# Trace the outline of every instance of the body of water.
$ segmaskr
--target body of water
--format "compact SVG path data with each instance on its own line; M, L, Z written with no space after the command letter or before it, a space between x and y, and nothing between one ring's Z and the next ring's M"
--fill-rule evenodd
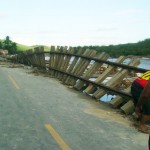
M141 68L145 69L150 70L150 58L141 58L140 60L140 64L136 67ZM113 59L107 59L110 61L114 62L118 59L115 58L111 58ZM127 64L128 63L130 59L127 59L122 63Z
M144 58L140 59L140 65L137 67L145 69L150 70L150 58Z

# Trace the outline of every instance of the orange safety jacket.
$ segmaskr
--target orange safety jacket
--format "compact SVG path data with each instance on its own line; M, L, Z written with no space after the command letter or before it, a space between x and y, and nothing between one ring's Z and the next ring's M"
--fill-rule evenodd
M146 72L136 79L135 81L140 84L143 88L145 87L147 83L150 78L150 71L148 71Z

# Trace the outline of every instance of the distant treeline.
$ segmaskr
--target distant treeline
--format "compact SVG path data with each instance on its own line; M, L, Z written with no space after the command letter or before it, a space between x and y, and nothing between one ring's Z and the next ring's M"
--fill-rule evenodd
M82 46L74 47L75 51L77 51L82 48L82 49L86 50L87 49L95 50L99 53L104 52L108 53L111 57L117 57L122 55L127 56L129 55L144 56L150 57L150 38L148 39L144 39L146 40L135 43L131 43L115 45L103 46ZM9 36L5 36L7 37L3 40L0 40L0 49L4 49L8 50L9 53L12 54L18 53L25 50L26 49L31 49L35 47L36 46L30 47L28 45L28 47L24 45L24 46L16 43L12 41L11 41ZM45 50L49 50L49 47L45 46L43 47L47 49Z
M146 56L150 57L150 39L146 39L143 41L141 41L137 43L133 43L121 44L117 45L101 46L86 46L80 47L82 46L74 47L77 52L80 48L84 49L88 49L95 50L100 53L100 52L104 52L108 53L111 57L117 57L122 55L126 56L131 55L142 56Z

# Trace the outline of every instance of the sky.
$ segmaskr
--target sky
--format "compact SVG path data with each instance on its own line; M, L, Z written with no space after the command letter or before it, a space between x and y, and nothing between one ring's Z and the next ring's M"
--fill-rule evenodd
M53 45L66 46L79 46L100 45L98 46L107 45L112 45L128 43L134 43L145 39L150 38L150 0L21 0L0 0L0 39L4 39L8 35L12 41L30 46L33 45L45 45L49 46Z

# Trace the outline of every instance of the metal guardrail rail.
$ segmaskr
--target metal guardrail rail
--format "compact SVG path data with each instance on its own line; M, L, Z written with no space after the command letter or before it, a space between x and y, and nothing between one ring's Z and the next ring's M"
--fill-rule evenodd
M82 77L77 76L73 74L62 71L51 67L47 67L50 69L55 71L60 72L69 76L71 76L77 79L79 79L88 83L92 83L92 84L102 88L105 90L109 90L107 91L111 92L115 94L118 94L124 97L130 99L128 98L132 98L132 95L121 91L116 90L110 87L106 86L102 84L96 83L96 82L85 79Z
M56 54L65 55L79 57L89 60L93 60L100 63L104 63L110 65L118 67L125 69L132 70L133 71L137 71L143 73L147 71L147 70L142 68L138 68L136 67L123 64L121 64L109 61L105 60L101 60L101 59L94 57L96 58L81 55L76 54L72 54L59 52L49 52L50 55L51 54ZM48 52L44 52L47 53L48 53Z

